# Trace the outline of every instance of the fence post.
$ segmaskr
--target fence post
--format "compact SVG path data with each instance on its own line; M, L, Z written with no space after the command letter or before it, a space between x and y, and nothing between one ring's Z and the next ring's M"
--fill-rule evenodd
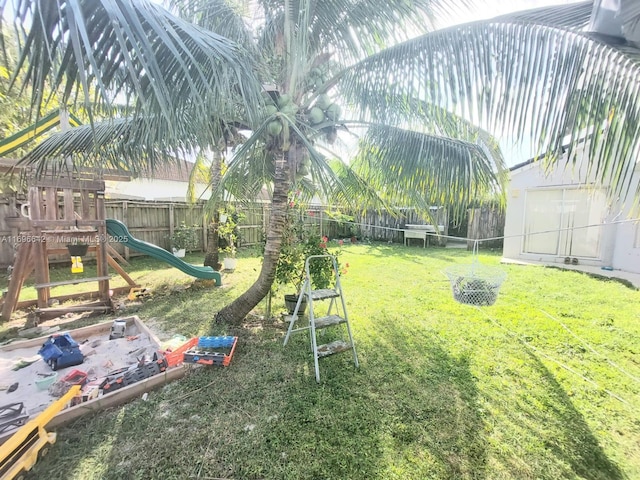
M207 252L209 238L208 237L208 223L207 218L205 214L205 210L204 205L200 205L201 212L202 216L202 251Z
M122 220L124 224L128 226L128 202L125 200L123 200L122 205ZM130 250L126 245L124 248L124 258L128 261L130 258Z
M175 214L174 210L174 206L173 204L169 204L169 213L168 211L169 217L169 234L170 238L173 234L175 229L175 223L174 214Z

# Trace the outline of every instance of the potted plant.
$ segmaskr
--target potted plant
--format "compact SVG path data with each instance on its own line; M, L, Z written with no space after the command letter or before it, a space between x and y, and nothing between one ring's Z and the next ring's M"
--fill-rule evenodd
M229 213L220 213L220 222L218 228L220 251L224 254L223 265L224 270L231 271L235 270L237 263L236 255L237 249L237 243L239 235L238 228L238 222L241 218L241 214L235 212Z
M229 271L234 271L237 265L237 258L235 257L236 253L236 248L233 244L221 250L226 254L223 260L223 266L224 270Z
M89 245L85 243L79 243L75 242L77 243L67 244L66 246L68 250L71 257L81 257L87 254Z
M172 251L174 255L181 258L185 256L186 252L190 252L194 250L198 247L198 234L196 225L192 226L187 225L184 221L176 229L175 227L173 234L169 236Z
M309 256L330 254L337 256L339 252L329 252L327 248L328 238L322 237L317 233L306 229L302 215L292 208L288 217L288 223L284 233L280 256L276 268L274 286L276 291L280 285L294 286L295 291L284 295L285 304L289 314L293 314L297 302L305 279L305 261ZM334 279L333 265L330 258L310 262L310 272L313 289L321 289L330 287ZM303 299L298 313L304 313L307 302Z

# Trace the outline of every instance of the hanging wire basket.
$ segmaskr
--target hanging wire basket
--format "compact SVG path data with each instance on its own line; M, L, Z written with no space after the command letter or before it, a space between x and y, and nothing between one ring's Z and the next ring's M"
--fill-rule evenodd
M460 303L479 306L489 306L494 304L497 299L500 287L506 278L506 273L497 267L492 267L475 263L471 265L454 265L447 268L445 272L450 281L454 299Z

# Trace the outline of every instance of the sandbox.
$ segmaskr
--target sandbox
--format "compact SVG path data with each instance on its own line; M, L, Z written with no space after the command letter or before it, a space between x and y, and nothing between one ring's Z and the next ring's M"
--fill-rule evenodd
M143 356L150 357L160 349L160 341L136 315L119 319L126 322L125 337L108 340L113 321L67 331L80 346L80 350L85 355L83 364L57 369L57 381L61 379L74 370L80 370L88 374L88 381L97 380L116 370L137 364ZM51 367L38 355L38 351L49 337L42 337L13 343L0 348L0 383L5 387L18 383L17 390L0 392L0 406L16 402L23 402L30 417L35 417L56 399L46 387L42 388L43 380L53 373ZM187 367L183 365L178 365L150 377L66 409L57 414L48 425L48 428L54 428L88 413L97 411L121 404L154 388L181 377L185 374ZM0 443L7 439L16 429L8 429L0 434ZM18 364L32 362L28 365L13 371ZM35 381L41 384L40 388Z

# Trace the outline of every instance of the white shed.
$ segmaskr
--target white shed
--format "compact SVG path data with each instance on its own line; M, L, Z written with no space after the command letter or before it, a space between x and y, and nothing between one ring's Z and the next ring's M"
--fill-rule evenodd
M609 186L597 183L587 175L585 166L575 169L567 165L566 157L552 172L546 174L540 162L528 161L512 168L508 192L503 255L505 259L549 263L568 263L609 268L640 274L640 218L632 222L631 206L633 199L623 202L609 200ZM640 178L640 164L636 164L630 192L635 192Z

